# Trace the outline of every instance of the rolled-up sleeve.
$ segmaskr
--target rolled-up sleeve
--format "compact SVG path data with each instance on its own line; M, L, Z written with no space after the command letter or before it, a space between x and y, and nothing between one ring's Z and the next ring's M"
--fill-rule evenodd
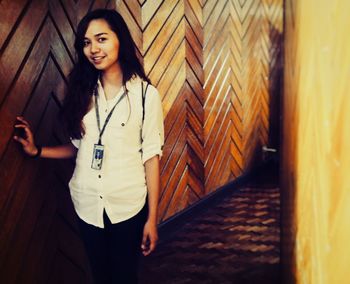
M156 88L151 85L149 85L147 92L145 96L145 101L144 120L142 128L142 159L143 163L156 155L162 156L162 152L164 141L164 134L163 111L160 96Z
M75 146L75 148L79 149L81 141L80 139L76 139L70 138L71 143Z

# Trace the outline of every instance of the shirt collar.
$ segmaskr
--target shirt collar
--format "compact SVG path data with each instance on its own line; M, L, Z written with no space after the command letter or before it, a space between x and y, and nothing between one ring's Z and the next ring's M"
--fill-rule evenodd
M135 86L137 86L140 81L141 80L139 76L135 75L130 79L130 80L126 82L126 89L127 89L129 93L134 91ZM97 83L97 94L101 101L106 102L106 99L102 84L100 78L98 78ZM114 99L118 97L119 98L124 92L123 88L117 95Z
M101 82L100 79L98 79L97 84L97 94L100 102L104 104L108 103L107 102L104 90ZM119 98L124 92L124 90L122 87L121 89L116 96L112 99L110 100L115 100Z

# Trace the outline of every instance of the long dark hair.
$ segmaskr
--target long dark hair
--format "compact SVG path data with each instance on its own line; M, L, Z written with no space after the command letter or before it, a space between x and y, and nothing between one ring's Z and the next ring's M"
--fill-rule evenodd
M84 127L82 120L88 109L91 102L91 98L100 73L87 59L83 52L85 34L89 25L92 20L101 19L105 20L109 26L116 34L120 42L118 59L123 75L123 84L125 85L127 81L131 79L135 74L150 83L149 79L146 75L142 66L136 54L135 44L132 38L128 28L122 16L116 10L98 9L87 13L82 19L78 25L74 46L76 53L76 62L68 77L68 83L64 105L62 114L65 122L68 133L71 138L80 139L85 133Z

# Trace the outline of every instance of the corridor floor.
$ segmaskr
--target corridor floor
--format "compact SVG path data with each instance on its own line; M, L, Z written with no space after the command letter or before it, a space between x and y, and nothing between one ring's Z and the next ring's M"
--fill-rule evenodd
M140 284L160 284L205 283L226 284L232 283L243 284L278 284L280 271L280 192L276 186L251 186L235 190L228 196L216 203L210 208L198 214L185 224L170 237L160 242L156 252L152 255L142 259L143 267L140 277Z

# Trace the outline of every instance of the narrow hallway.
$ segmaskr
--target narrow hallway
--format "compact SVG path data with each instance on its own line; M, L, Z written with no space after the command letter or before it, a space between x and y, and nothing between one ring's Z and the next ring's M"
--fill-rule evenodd
M205 211L197 214L170 237L161 241L156 252L151 256L143 259L143 270L140 277L142 284L171 283L213 283L217 284L230 283L243 284L247 283L268 284L279 284L280 260L280 192L276 183L269 181L269 173L264 172L247 185L241 188L234 190Z

